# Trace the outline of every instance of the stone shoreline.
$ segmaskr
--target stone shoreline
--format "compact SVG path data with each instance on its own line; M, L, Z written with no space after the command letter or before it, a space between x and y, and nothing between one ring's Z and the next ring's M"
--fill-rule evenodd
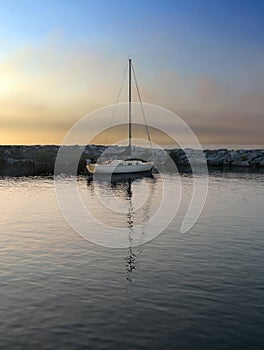
M58 150L60 146L54 145L37 145L35 146L0 146L0 176L16 176L39 175L52 175L54 172L54 167ZM204 150L203 153L206 159L207 164L209 168L236 169L246 168L253 169L264 169L264 149L248 150L244 149L238 150L219 149L217 150ZM125 153L126 147L113 146L109 147L97 145L87 145L81 156L78 168L78 173L81 174L85 172L85 164L87 159L97 160L107 148L108 155L115 155L121 158ZM180 169L190 167L189 159L192 159L196 164L200 164L204 163L202 156L200 151L191 149L173 149L171 150L167 149L166 152ZM150 150L139 147L133 148L133 156L144 159L151 159L151 154ZM155 161L161 165L166 163L166 159L164 159L164 151L157 149L153 149ZM69 152L74 152L82 146L65 146Z

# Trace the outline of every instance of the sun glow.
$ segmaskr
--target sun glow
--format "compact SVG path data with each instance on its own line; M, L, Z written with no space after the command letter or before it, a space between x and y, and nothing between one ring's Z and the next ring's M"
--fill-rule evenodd
M0 83L0 98L8 96L14 88L15 84L14 80L11 78L7 76L1 76Z

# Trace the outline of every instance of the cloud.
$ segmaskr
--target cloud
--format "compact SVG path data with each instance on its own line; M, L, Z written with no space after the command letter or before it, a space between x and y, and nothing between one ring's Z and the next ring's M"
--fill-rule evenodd
M122 71L126 64L117 53L110 53L98 48L80 45L65 45L63 41L57 39L44 41L39 47L23 47L0 61L0 143L47 143L52 142L59 143L69 128L83 116L100 107L110 104L115 103L122 76ZM264 125L264 93L261 88L246 86L241 86L234 81L228 82L204 73L189 75L165 68L144 78L144 74L148 74L147 70L141 70L140 82L143 101L159 105L175 112L187 122L196 132L201 142L228 143L263 143ZM126 87L121 97L121 101L126 101Z

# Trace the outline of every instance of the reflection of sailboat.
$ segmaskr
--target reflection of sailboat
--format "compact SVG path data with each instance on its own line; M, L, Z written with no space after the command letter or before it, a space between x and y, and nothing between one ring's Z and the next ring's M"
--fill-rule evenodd
M112 186L115 184L119 184L121 183L126 184L124 183L130 184L130 191L131 189L131 185L133 181L142 179L147 178L153 178L153 175L151 171L147 172L141 173L122 174L118 174L116 173L112 174L111 178L111 182ZM103 179L102 175L100 178ZM132 193L131 196L132 198Z
M132 65L132 61L133 60L129 59L128 82L128 138L129 140L128 151L130 158L124 160L116 159L108 160L103 163L93 163L89 160L86 161L86 167L89 173L104 174L114 173L117 174L126 174L146 172L151 172L152 168L152 163L144 161L140 159L132 158L131 155L131 144L132 134L131 111L131 79Z
M131 185L132 181L133 180L129 179L126 182L126 191L128 203L127 224L129 232L128 235L129 247L128 251L128 255L126 258L126 266L127 280L130 285L132 282L132 274L137 267L137 260L138 256L141 252L141 247L139 247L139 252L135 252L135 248L132 248L133 240L133 215L132 194L132 190Z
M143 213L143 222L146 223L149 218L149 213L155 186L155 177L150 173L140 174L112 174L111 181L109 184L109 178L105 177L106 182L102 176L94 178L90 177L87 178L87 185L94 193L94 186L97 184L111 191L114 196L124 201L123 204L126 208L125 214L126 222L126 226L128 229L128 251L125 259L126 263L125 267L127 283L132 284L132 275L137 269L139 256L142 252L141 243L137 246L133 246L134 240L134 225L136 225L137 220L136 213L133 207L133 195L135 196L132 187L133 182L137 183L144 179L148 179L147 181L150 187L150 197L148 198L147 205L142 209L141 213ZM143 244L144 229L144 225L142 225L142 242ZM110 188L106 185L110 184Z
M126 263L126 272L127 276L126 279L129 286L133 281L132 274L137 270L138 266L138 258L142 251L141 245L134 247L133 246L134 222L134 218L135 214L132 201L133 193L132 189L132 185L133 181L136 181L147 177L153 179L152 183L154 186L154 178L152 174L145 175L141 174L141 177L138 173L137 175L133 174L132 176L116 175L112 176L112 180L111 183L112 189L118 189L122 188L122 191L125 196L128 206L127 216L128 238L129 246L128 250L128 254L125 259ZM145 212L145 216L147 217L149 213ZM149 198L148 205L151 201L151 198ZM144 234L143 230L141 234Z

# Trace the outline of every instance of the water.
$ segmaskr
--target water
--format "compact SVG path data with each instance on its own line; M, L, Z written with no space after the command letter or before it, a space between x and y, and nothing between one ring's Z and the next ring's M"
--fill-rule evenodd
M264 321L264 219L264 191L263 174L213 173L210 177L208 198L202 215L190 232L184 235L179 233L179 228L191 195L192 176L182 175L183 197L178 216L162 234L147 244L129 249L110 249L93 244L77 235L67 224L58 208L54 191L54 184L52 178L10 178L0 180L1 236L0 261L0 296L1 300L0 349L7 349L224 349L263 349L264 343L263 327ZM99 215L102 210L95 200L92 184L88 184L83 176L77 182L83 200L94 201L94 213ZM161 190L161 181L157 177L153 186L153 198L158 198ZM140 197L143 181L132 182L132 190ZM116 190L126 203L126 187L121 184ZM175 176L167 173L165 180L169 186L175 186ZM115 226L115 216L109 214L108 220ZM146 212L139 212L137 220L142 219ZM102 190L108 191L102 182Z

